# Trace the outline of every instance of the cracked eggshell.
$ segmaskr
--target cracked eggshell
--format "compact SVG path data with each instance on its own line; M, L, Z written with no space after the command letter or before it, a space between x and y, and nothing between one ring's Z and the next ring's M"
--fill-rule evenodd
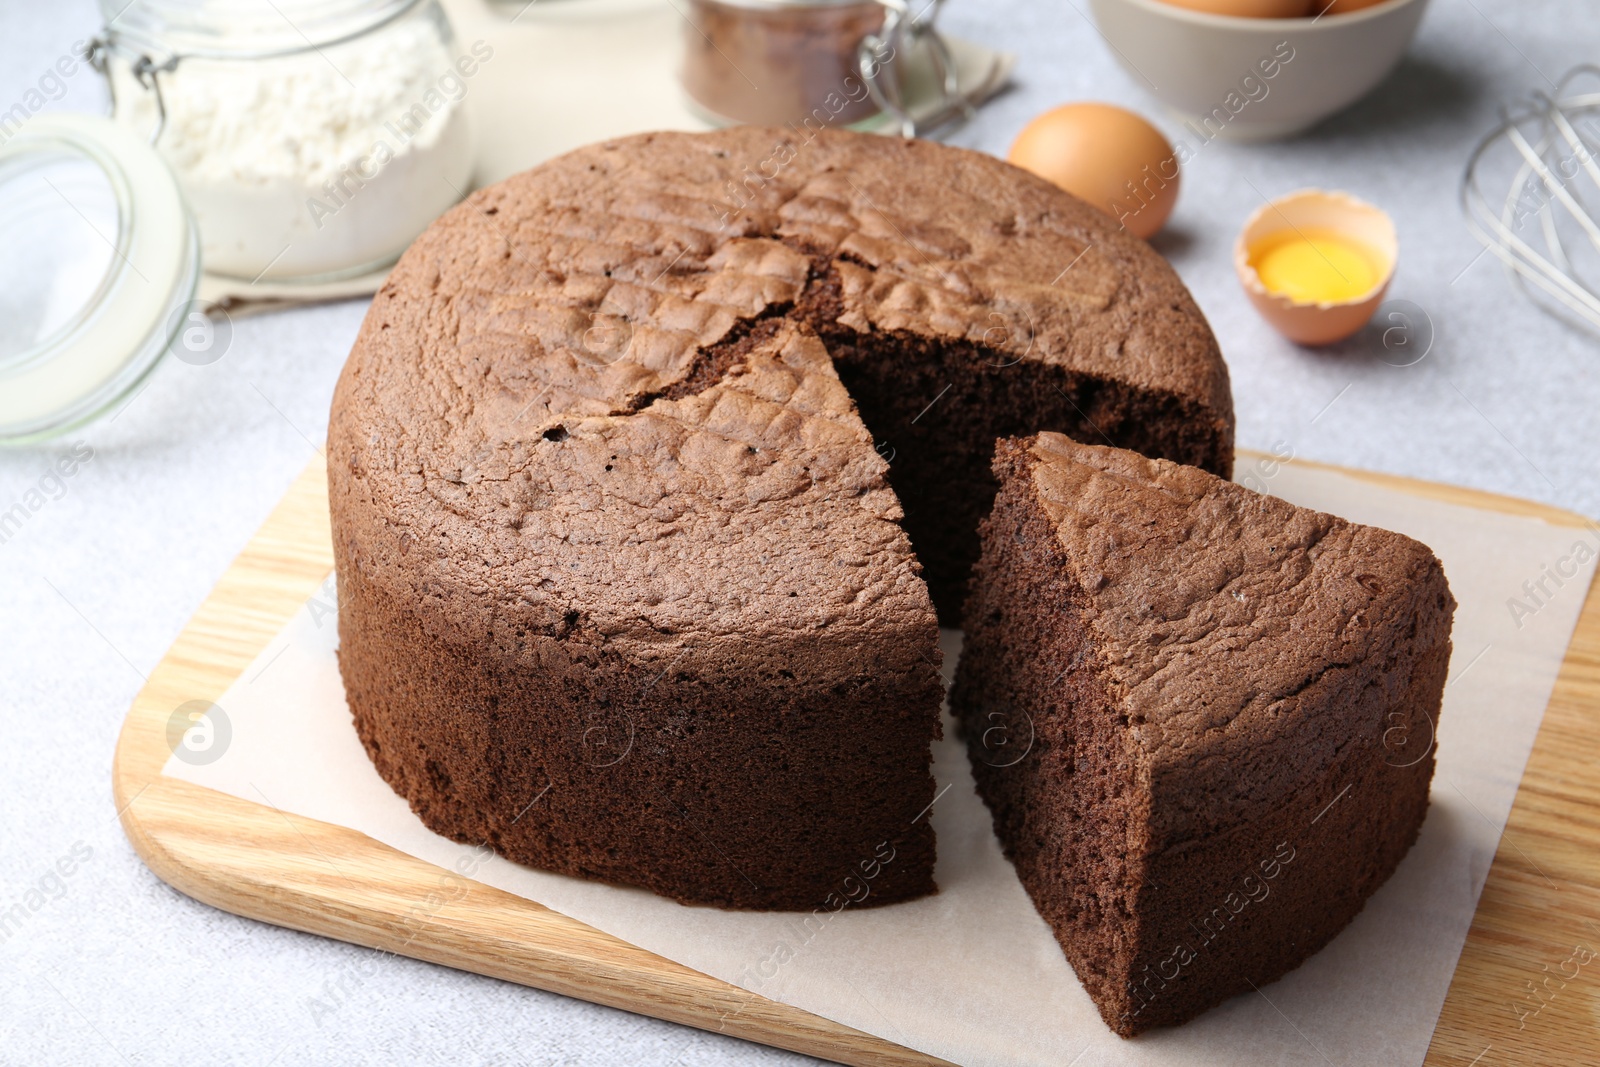
M1308 188L1267 203L1251 215L1236 238L1233 261L1241 284L1256 311L1281 334L1301 345L1314 346L1332 344L1352 336L1367 324L1381 303L1394 272L1398 256L1398 239L1391 216L1373 205L1344 192ZM1318 231L1334 232L1356 243L1374 255L1378 280L1370 290L1355 299L1331 302L1301 302L1271 291L1264 285L1251 262L1251 250L1289 231Z

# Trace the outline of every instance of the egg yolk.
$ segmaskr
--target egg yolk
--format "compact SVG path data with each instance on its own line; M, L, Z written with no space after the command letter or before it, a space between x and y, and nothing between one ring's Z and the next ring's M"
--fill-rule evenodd
M1370 293L1381 279L1375 255L1359 243L1339 233L1323 230L1301 230L1275 235L1251 249L1250 262L1264 286L1270 291L1300 303L1336 303L1354 300Z

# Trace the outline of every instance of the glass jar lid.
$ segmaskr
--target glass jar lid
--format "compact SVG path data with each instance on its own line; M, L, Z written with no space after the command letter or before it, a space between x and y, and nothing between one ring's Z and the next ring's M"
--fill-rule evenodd
M0 147L0 311L9 325L0 341L0 443L19 443L51 436L93 419L137 387L168 347L193 296L199 273L198 239L174 175L151 146L106 118L48 113L31 119Z
M144 52L158 59L173 55L213 58L250 58L311 50L351 38L398 17L417 5L421 0L99 0L107 38L117 47Z

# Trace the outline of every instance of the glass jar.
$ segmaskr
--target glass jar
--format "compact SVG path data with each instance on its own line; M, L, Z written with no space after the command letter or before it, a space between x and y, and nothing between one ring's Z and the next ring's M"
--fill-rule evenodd
M714 125L745 123L791 127L800 132L843 126L866 129L892 125L904 137L914 137L972 116L976 100L993 89L997 68L1002 81L1010 60L965 87L949 43L935 27L944 0L688 0L681 80L693 108Z
M132 0L100 0L107 24L97 52L112 88L115 118L152 140L176 175L198 224L204 270L249 281L316 282L362 274L390 264L428 224L470 190L474 139L463 100L482 56L456 55L452 29L438 0Z
M820 109L826 124L851 125L880 113L860 68L858 54L862 42L882 29L885 11L877 0L690 0L684 37L683 84L692 101L709 121L721 125L736 123L775 125L804 122Z
M137 389L188 320L199 271L199 242L173 173L144 139L102 117L53 113L36 116L0 144L0 313L6 324L0 335L0 444L26 443L48 437L94 419Z

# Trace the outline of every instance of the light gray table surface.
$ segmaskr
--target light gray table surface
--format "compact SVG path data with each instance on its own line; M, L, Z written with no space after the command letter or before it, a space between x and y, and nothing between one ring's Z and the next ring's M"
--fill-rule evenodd
M812 1062L796 1056L432 965L390 957L366 967L367 950L226 915L188 899L154 878L132 851L115 820L108 775L117 731L135 693L191 614L323 440L332 387L366 307L358 301L235 321L230 351L213 366L167 361L146 391L116 418L47 447L0 453L0 511L22 498L76 440L94 455L0 550L0 912L43 884L49 901L0 942L0 1063L292 1065L330 1063L690 1064ZM1470 144L1495 121L1497 107L1579 62L1600 60L1600 21L1591 5L1551 0L1435 0L1406 62L1375 95L1310 134L1282 144L1209 146L1189 164L1174 219L1156 245L1173 260L1213 324L1232 370L1240 445L1522 496L1600 516L1600 343L1531 309L1467 233L1456 203L1457 180ZM1361 346L1312 353L1279 340L1247 307L1229 265L1231 241L1242 220L1267 196L1312 184L1349 190L1383 205L1397 220L1403 256L1391 293L1425 309L1436 335L1431 354L1416 366L1396 368ZM1178 131L1119 69L1075 2L954 0L945 14L949 29L1018 54L1017 86L953 141L1002 154L1026 118L1059 101L1100 98L1132 105ZM99 25L89 0L0 0L0 112L22 97L52 62ZM104 94L93 73L79 73L50 107L101 111ZM309 1002L354 968L359 974L335 1013L314 1019ZM74 848L91 855L59 883L46 876Z

